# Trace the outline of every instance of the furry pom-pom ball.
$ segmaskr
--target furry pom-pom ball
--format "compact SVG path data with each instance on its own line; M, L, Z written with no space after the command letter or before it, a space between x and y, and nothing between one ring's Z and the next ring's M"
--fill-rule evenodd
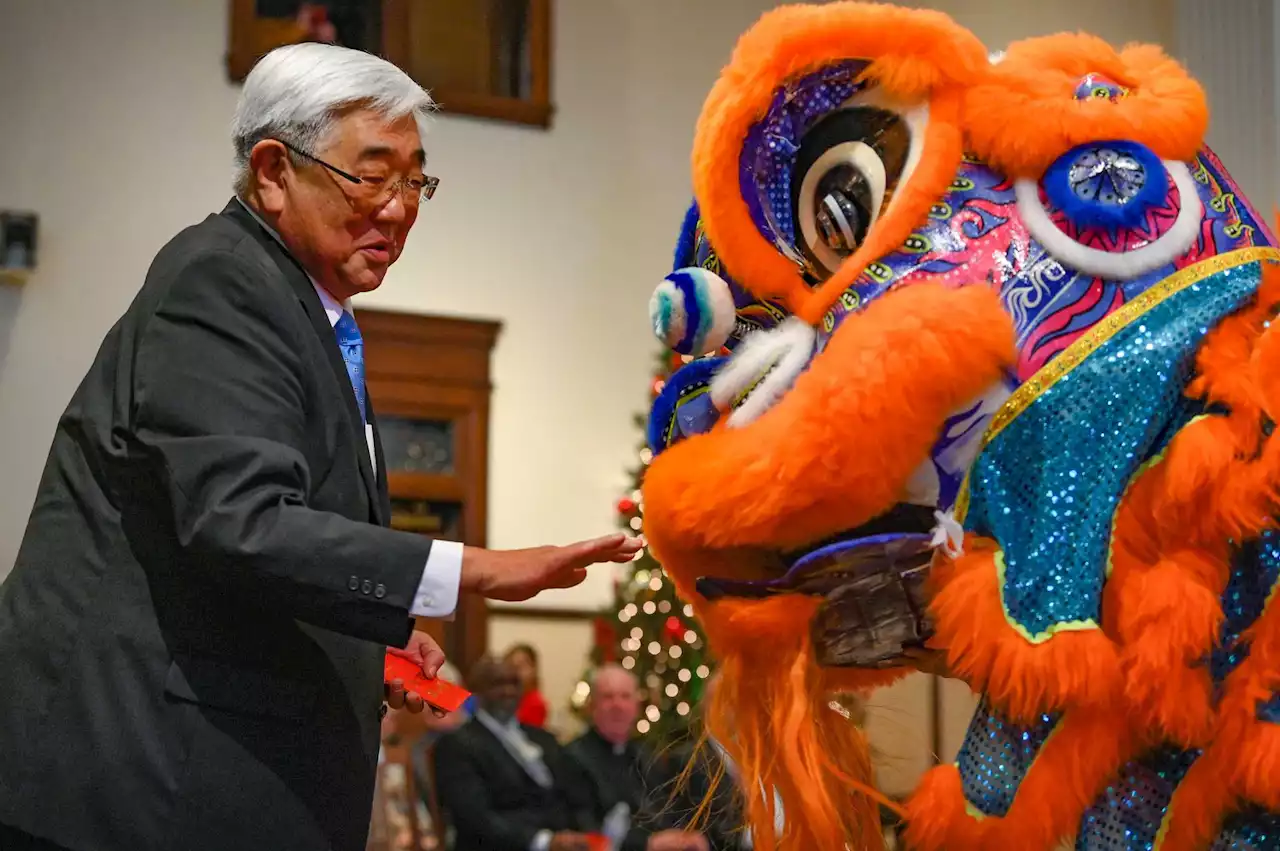
M736 312L734 300L728 284L714 272L696 267L686 267L670 273L656 289L650 301L650 317L655 336L673 350L684 355L702 355L717 351L726 343L735 326Z

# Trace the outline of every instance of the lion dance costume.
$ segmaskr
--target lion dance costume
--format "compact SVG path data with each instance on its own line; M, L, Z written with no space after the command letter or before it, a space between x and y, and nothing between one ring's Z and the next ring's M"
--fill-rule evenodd
M921 851L1093 849L1183 851L1280 848L1280 538L1278 523L1280 384L1280 255L1274 237L1203 142L1209 116L1202 88L1155 46L1113 47L1075 33L1023 41L996 57L944 14L866 3L779 7L746 33L704 106L693 150L695 203L684 222L675 265L650 302L655 331L674 350L696 357L669 379L649 418L654 458L645 480L646 531L654 551L700 618L720 667L707 724L733 757L745 789L777 790L786 825L775 833L772 794L745 794L757 848L832 851L881 847L866 742L833 707L833 694L870 690L905 674L910 648L935 647L982 699L955 763L935 767L905 806L908 845Z

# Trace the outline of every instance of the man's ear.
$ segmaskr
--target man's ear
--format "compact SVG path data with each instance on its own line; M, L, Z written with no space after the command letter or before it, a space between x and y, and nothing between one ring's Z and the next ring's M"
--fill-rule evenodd
M277 215L283 210L286 181L292 177L292 169L288 154L288 149L280 142L271 138L257 142L250 153L249 160L250 170L253 177L253 193L256 197L263 212Z

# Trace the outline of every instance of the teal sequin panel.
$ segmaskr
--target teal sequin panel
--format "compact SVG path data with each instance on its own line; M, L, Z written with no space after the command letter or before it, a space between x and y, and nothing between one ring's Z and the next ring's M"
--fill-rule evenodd
M1128 763L1083 816L1074 851L1153 851L1155 841L1174 791L1200 753L1170 748L1155 752L1142 759Z
M1280 815L1254 809L1247 812L1237 814L1227 819L1224 829L1209 851L1280 851Z
M1219 684L1248 656L1248 644L1241 641L1242 635L1262 613L1267 599L1277 581L1280 581L1280 533L1268 531L1238 547L1232 559L1232 570L1222 597L1223 620L1218 643L1207 659L1214 683Z
M970 502L964 525L972 532L996 539L1003 549L1006 569L1003 591L1008 616L1034 636L1064 622L1097 620L1113 515L1128 482L1176 416L1199 344L1217 321L1240 307L1257 288L1262 267L1255 261L1225 270L1176 292L1119 331L1045 391L984 448L970 474Z
M988 816L1004 816L1010 807L1017 790L1038 753L1057 723L1058 715L1043 714L1032 726L1024 726L1007 721L984 700L974 713L956 761L961 778L964 797L974 807Z

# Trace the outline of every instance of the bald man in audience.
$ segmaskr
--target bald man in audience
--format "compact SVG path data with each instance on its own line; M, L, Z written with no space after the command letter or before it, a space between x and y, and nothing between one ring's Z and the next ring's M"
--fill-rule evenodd
M619 851L707 851L712 848L733 847L731 842L715 842L703 833L680 829L679 824L688 820L708 787L702 771L696 769L683 789L676 783L690 756L687 748L678 748L658 754L632 737L641 707L641 695L636 677L618 665L606 665L596 672L590 699L591 728L567 747L569 753L589 777L596 816L604 819L624 806L631 817Z
M588 851L588 832L597 830L599 821L593 812L585 777L552 735L541 729L520 724L515 716L523 690L518 671L508 661L486 656L475 665L468 681L479 703L473 717L459 729L442 737L435 747L434 760L437 796L456 832L456 851Z

